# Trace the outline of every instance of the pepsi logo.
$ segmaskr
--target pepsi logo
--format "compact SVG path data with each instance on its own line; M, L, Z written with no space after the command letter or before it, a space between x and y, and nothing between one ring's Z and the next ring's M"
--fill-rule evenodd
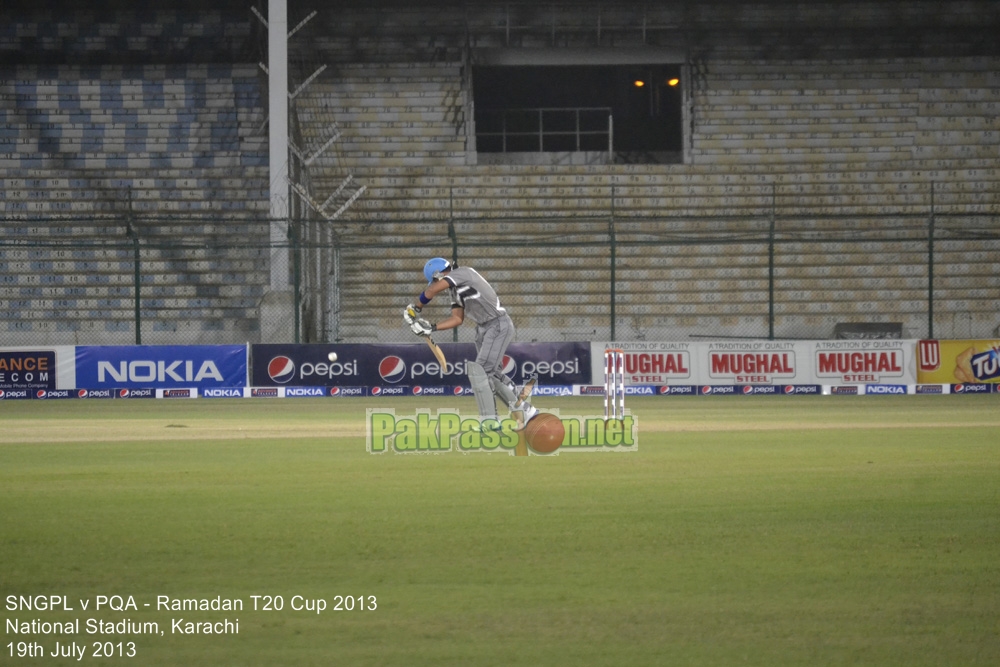
M412 394L415 395L420 395L424 392L422 387L418 385L419 386L414 386L412 389Z
M659 394L663 395L668 394L670 393L671 389L669 386L660 386L658 390Z
M337 386L329 389L329 394L332 396L348 397L349 396L362 396L366 395L366 388L358 386Z
M953 386L952 393L991 393L991 385L987 384L957 384Z
M504 375L508 376L513 377L517 369L517 365L514 359L508 355L504 355L502 362L502 371Z
M46 391L44 390L38 390L36 393L36 398L41 399L47 398L46 397Z
M0 390L0 400L9 399L25 399L29 398L29 394L27 390Z
M784 393L787 394L791 394L795 392L795 388L794 385L786 385L784 388Z
M117 391L117 395L121 398L156 398L155 392L156 390L148 388L140 389L131 389L125 388Z
M706 395L711 393L712 392L712 388L713 387L705 385L707 386L702 386L701 391L702 394Z
M79 390L78 391L78 397L81 398L87 398L89 392L85 389L81 389Z
M743 388L743 394L752 394L754 391L754 387L751 385L745 385Z
M397 383L405 377L406 371L406 364L399 356L387 356L382 359L379 364L379 374L384 381L393 384Z
M295 364L291 359L286 356L277 356L270 361L267 368L268 374L271 380L279 384L286 384L294 377L295 371Z
M404 386L398 387L373 387L371 391L371 396L404 396L409 388Z
M453 390L453 394L457 396L460 396L464 394L464 388L460 386L456 386Z

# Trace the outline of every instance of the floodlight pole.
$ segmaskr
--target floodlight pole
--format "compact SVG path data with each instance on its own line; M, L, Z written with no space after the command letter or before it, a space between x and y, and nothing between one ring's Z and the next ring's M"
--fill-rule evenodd
M934 273L935 251L934 247L935 239L935 220L934 181L930 182L930 213L928 223L928 330L927 337L934 340Z
M131 240L133 247L134 293L134 311L135 345L142 345L141 332L141 258L139 236L134 224L132 187L128 186L127 197L126 237Z
M289 287L288 262L288 218L290 213L289 156L288 37L287 0L268 0L268 94L269 116L269 156L271 269L270 274L270 288L275 291L286 291Z
M774 340L775 334L774 330L775 316L775 240L776 218L776 185L772 181L771 188L771 209L769 225L768 248L768 340Z
M616 291L616 277L617 244L615 230L615 209L616 187L613 183L611 189L610 214L608 226L610 261L610 292L609 296L610 306L610 339L612 342L616 340L616 300L617 296Z
M614 130L613 115L609 113L608 120L608 128L607 132L608 136L608 164L614 164Z
M452 249L452 263L457 266L458 262L458 240L457 233L454 222L454 205L453 186L451 186L449 196L449 211L448 234L451 241ZM452 328L452 341L458 343L458 327Z

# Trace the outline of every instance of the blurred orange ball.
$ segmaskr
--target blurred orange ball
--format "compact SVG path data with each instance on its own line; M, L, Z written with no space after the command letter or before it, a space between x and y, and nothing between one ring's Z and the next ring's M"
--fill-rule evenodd
M551 453L560 447L565 436L565 429L562 422L556 415L549 413L540 413L527 422L525 429L525 439L532 450L538 453Z

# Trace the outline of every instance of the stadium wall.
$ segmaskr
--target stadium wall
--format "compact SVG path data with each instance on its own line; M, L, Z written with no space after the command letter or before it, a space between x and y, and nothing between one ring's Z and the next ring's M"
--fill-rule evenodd
M602 396L605 392L603 353L610 344L624 351L624 392L628 395L747 395L996 393L1000 386L999 339L942 341L882 340L615 343L609 342L515 343L504 358L504 371L518 386L531 377L538 377L537 396ZM66 346L27 348L0 348L0 400L78 398L118 398L377 397L420 396L445 398L471 395L464 366L476 356L473 344L441 344L448 362L442 367L423 344L376 345L112 346Z

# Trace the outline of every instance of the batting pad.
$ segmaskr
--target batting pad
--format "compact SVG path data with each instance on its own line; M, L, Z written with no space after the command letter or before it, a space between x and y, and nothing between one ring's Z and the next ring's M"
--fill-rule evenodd
M480 416L485 417L496 417L497 413L495 400L491 388L491 383L483 367L478 363L473 361L466 364L466 372L475 397Z
M515 392L513 386L501 379L494 376L490 376L489 381L493 389L493 393L511 410L513 410L516 400Z

